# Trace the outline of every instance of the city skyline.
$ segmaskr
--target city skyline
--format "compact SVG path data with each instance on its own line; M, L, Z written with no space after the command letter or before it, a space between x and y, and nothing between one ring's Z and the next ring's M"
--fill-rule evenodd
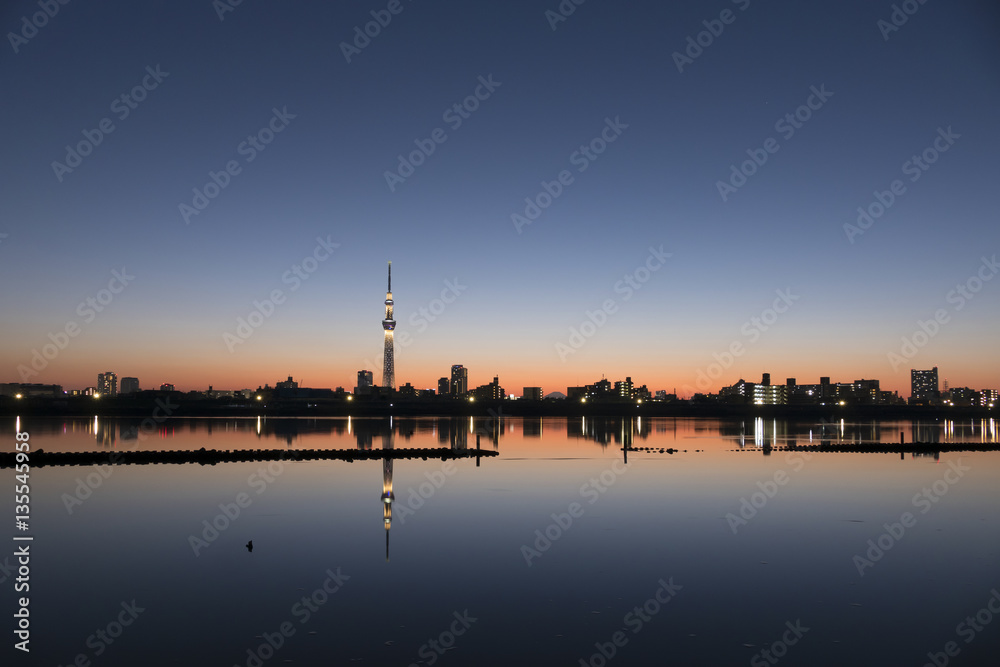
M1000 385L1000 360L994 352L1000 297L994 161L1000 147L997 6L980 0L920 5L914 14L893 18L892 5L851 0L821 12L800 3L699 2L580 5L567 17L528 1L480 8L449 1L426 7L406 2L384 27L371 23L382 9L351 2L297 9L243 4L220 14L210 5L67 4L42 27L25 28L38 3L17 1L0 11L7 49L0 71L9 89L31 93L0 110L9 137L0 175L8 186L0 206L0 302L5 318L0 380L88 386L103 368L187 389L248 386L292 374L315 386L351 386L357 370L383 368L385 338L375 334L384 259L396 263L395 383L431 388L452 364L465 364L479 385L498 374L506 386L574 387L600 377L644 376L646 385L684 392L718 364L723 370L707 391L770 371L775 377L879 378L885 388L907 393L910 369L937 366L954 383L980 388Z
M979 394L985 399L984 406L993 407L999 390L994 386L975 387L939 377L939 369L911 369L909 391L886 389L877 377L862 377L849 381L833 376L819 376L814 383L811 378L786 377L783 381L776 376L773 381L770 372L763 372L759 381L742 377L735 381L722 384L717 391L693 387L690 394L672 388L650 387L640 379L634 382L630 375L615 381L602 374L600 380L565 386L566 390L521 384L524 397L510 384L510 390L503 392L503 385L495 374L491 383L481 385L469 384L467 368L460 364L451 366L450 376L439 377L436 386L423 386L407 383L392 388L392 392L429 392L438 396L465 397L486 390L494 400L499 400L495 390L505 393L507 398L540 398L555 394L572 399L574 394L587 395L602 394L611 397L689 400L697 394L721 398L744 394L744 384L748 387L747 402L763 404L791 402L790 395L793 389L803 390L815 388L821 393L824 386L833 387L827 398L835 397L841 388L860 395L871 395L873 403L885 403L890 400L925 402L966 390ZM278 391L285 389L312 389L364 396L369 396L375 391L374 374L370 369L356 371L357 385L333 384L327 386L311 385L290 375L271 386L269 380L254 386L232 387L210 385L206 388L176 389L176 383L163 383L143 388L137 377L123 377L121 390L117 389L117 374L111 371L98 373L96 385L68 388L58 383L0 383L3 393L10 394L14 387L21 385L37 392L49 387L61 387L66 394L92 393L115 396L153 390L165 391L198 392L221 396L236 393L256 393L261 390Z

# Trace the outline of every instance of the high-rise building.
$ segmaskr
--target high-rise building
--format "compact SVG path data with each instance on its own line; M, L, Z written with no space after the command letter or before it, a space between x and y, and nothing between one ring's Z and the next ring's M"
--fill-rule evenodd
M440 396L444 396L450 394L450 382L447 377L443 377L438 380L438 385L437 394Z
M621 398L629 399L633 398L633 383L630 377L626 377L626 381L616 381L614 385L616 395Z
M468 391L468 370L462 365L458 364L451 367L451 376L450 393L457 396L464 396Z
M114 373L109 371L98 375L97 389L100 394L106 396L116 396L118 392L118 386L117 375Z
M368 395L372 393L373 383L373 372L369 370L359 370L357 373L357 384L354 390L354 394L359 395Z
M938 389L938 367L928 370L921 370L911 369L911 401L929 401L939 398Z
M506 396L505 392L499 384L498 376L495 376L490 384L480 386L475 389L472 393L476 399L485 401L494 400L503 400Z
M139 380L134 377L123 377L121 380L120 393L124 395L140 392Z
M160 385L160 391L172 392L176 390L174 384L170 383L165 383Z
M542 400L543 398L542 387L524 387L523 390L522 398L526 400Z

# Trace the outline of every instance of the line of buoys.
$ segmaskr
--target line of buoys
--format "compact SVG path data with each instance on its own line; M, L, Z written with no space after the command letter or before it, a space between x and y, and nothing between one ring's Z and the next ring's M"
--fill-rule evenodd
M334 450L314 449L292 450L278 449L208 450L203 448L196 450L124 451L50 452L39 449L29 454L30 465L34 467L88 465L129 465L197 463L203 465L238 462L283 460L292 461L323 460L340 460L350 462L364 460L431 458L442 460L497 456L499 452L443 448L403 448L363 450ZM13 468L16 462L16 452L0 453L0 468Z

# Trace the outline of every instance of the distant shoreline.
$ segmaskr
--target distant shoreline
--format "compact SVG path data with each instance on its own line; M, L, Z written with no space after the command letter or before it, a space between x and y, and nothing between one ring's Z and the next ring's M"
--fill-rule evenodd
M137 396L94 399L90 397L69 397L65 398L33 397L25 399L0 398L0 416L73 417L153 417L158 420L174 417L373 417L460 416L485 417L676 417L733 419L770 418L798 421L882 420L1000 419L1000 408L887 405L759 405L647 401L640 404L630 401L577 401L549 399L538 401L523 400L477 401L446 399L408 399L377 397L353 399L273 399L266 401L235 402L231 399L209 399L176 392L145 392Z

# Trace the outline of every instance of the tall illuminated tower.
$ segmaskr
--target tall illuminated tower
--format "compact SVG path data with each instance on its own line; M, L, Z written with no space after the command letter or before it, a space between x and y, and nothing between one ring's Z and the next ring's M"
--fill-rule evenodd
M385 303L385 317L382 322L384 333L384 363L382 387L391 390L395 388L394 371L394 330L396 323L393 317L393 302L391 288L391 261L388 262L388 282Z

